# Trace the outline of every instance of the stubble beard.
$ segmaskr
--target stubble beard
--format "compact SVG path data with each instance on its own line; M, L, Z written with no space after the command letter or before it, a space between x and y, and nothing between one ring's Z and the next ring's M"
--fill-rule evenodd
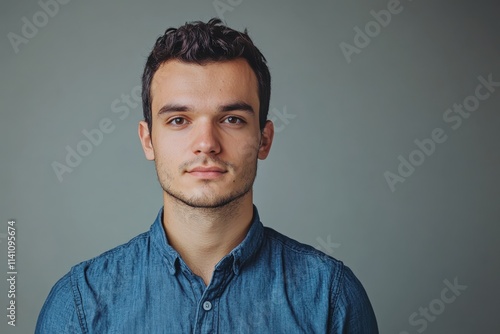
M216 194L212 194L194 195L190 197L185 194L182 190L173 188L171 185L174 179L164 167L163 169L163 164L155 159L155 163L158 179L160 184L165 193L167 194L180 204L197 209L226 209L230 206L238 205L239 201L249 192L251 191L257 174L257 159L256 156L250 168L245 166L242 174L240 177L243 182L242 186L228 194L224 196L219 196ZM209 180L203 180L202 182L208 186L213 181Z

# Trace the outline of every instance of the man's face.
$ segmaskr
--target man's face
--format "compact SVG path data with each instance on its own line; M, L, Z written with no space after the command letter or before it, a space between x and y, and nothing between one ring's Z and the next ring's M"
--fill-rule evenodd
M152 133L150 134L144 121L139 123L139 134L147 159L155 161L158 178L166 196L174 198L192 207L220 207L244 196L250 196L257 169L257 159L265 159L269 152L274 134L273 123L268 120L263 131L259 130L259 103L257 79L252 69L244 59L220 62L212 62L202 65L170 60L161 65L153 77L151 88L152 104Z

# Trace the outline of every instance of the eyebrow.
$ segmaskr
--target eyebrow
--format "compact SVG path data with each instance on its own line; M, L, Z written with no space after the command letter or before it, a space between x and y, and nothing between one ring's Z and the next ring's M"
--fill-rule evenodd
M218 111L221 112L240 111L244 111L253 114L254 110L251 105L245 102L241 101L237 102L219 106ZM193 109L191 106L178 104L167 104L160 108L157 114L158 116L169 113L174 112L185 112L189 111Z
M234 111L238 110L243 111L250 113L254 113L252 106L244 102L236 102L230 104L224 105L219 108L219 111L226 112L230 111Z

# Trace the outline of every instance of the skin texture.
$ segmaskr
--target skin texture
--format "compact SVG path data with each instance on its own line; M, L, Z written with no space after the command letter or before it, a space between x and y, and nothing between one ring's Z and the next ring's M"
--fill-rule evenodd
M170 60L161 65L153 78L151 89L152 103L152 130L149 134L147 123L140 121L138 132L146 158L155 162L159 182L163 190L164 208L163 224L170 244L180 255L193 272L203 278L204 282L208 285L216 263L243 240L250 225L253 213L252 187L256 176L258 159L266 159L270 150L274 133L273 123L268 120L263 130L259 129L259 102L257 80L254 72L243 58L221 62L209 62L202 65ZM216 168L217 171L206 172L206 168ZM194 169L205 168L204 172Z

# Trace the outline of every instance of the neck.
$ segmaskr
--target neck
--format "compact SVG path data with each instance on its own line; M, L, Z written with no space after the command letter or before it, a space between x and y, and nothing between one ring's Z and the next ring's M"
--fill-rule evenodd
M165 193L164 198L163 224L169 243L180 255L191 271L202 278L207 286L209 284L215 265L244 239L251 224L253 213L252 193L250 190L246 195L233 201L222 207L214 208L199 208L191 207Z

